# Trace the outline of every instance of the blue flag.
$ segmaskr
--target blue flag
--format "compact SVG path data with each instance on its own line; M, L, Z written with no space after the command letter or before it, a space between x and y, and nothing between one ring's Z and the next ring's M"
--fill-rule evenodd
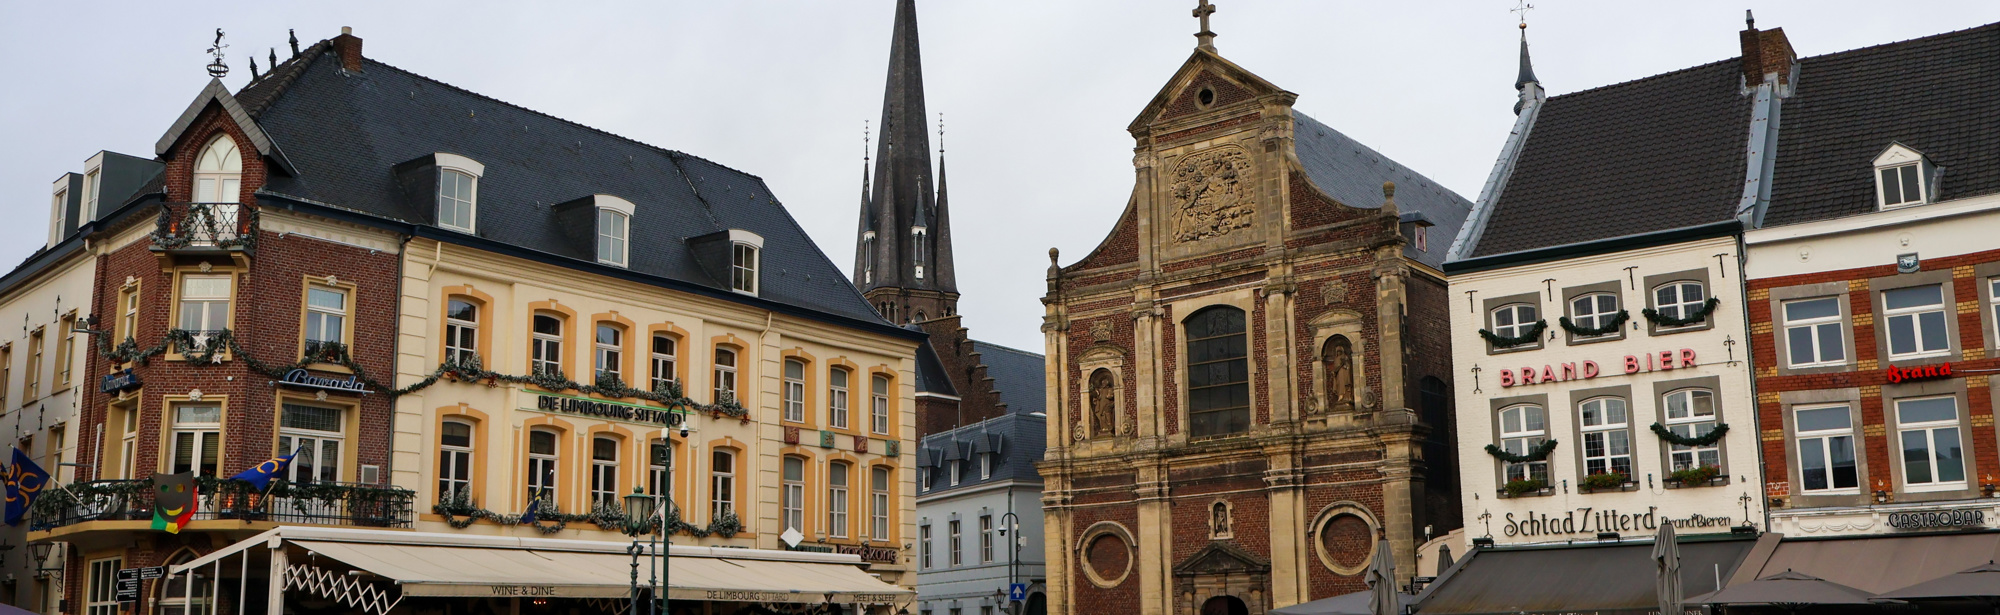
M526 510L520 517L519 524L535 524L538 512L541 505L541 498L540 494L536 494L527 505Z
M47 485L49 477L48 473L17 447L13 452L12 458L5 475L5 494L6 498L5 521L8 525L17 525L26 518L34 500Z
M274 477L285 472L294 458L304 451L306 447L302 446L291 454L267 460L260 463L231 477L231 480L241 480L251 483L256 489L261 491L267 488L269 481Z

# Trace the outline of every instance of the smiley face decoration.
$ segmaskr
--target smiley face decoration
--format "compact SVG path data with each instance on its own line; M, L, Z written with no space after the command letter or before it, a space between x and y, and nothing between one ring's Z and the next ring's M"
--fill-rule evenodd
M152 528L177 535L191 520L198 506L198 494L193 471L179 474L155 474L153 478L155 493L154 517L152 523Z

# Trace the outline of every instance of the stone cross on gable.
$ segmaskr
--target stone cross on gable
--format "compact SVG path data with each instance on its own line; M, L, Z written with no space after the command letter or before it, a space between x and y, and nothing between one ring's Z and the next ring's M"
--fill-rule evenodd
M1199 0L1199 6L1192 11L1192 16L1199 18L1201 29L1196 35L1198 39L1198 48L1214 50L1214 39L1216 34L1210 30L1209 20L1211 15L1217 11L1216 7L1210 4L1209 0Z

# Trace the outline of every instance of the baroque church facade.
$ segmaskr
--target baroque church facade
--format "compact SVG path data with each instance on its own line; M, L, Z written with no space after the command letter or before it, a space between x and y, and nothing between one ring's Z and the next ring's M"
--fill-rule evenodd
M1198 47L1127 129L1135 140L1135 187L1122 215L1096 250L1065 267L1051 249L1045 321L1049 415L1044 500L1050 612L1231 613L1250 613L1361 590L1369 561L1385 543L1407 585L1421 543L1461 526L1452 446L1448 331L1424 324L1448 321L1446 285L1439 269L1448 243L1472 206L1467 200L1293 108L1296 96L1217 54L1204 2Z

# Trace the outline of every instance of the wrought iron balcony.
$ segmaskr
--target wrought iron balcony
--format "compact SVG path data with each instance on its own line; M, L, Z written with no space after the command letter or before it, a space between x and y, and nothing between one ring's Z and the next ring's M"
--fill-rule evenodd
M291 484L281 479L273 480L267 492L243 481L202 478L196 480L200 503L192 520L231 520L275 522L281 524L407 528L412 526L414 492L401 488L329 482ZM92 481L43 490L32 507L31 530L42 531L93 521L150 521L153 517L155 491L152 479Z
M234 203L166 203L161 205L161 209L152 238L156 250L168 252L254 252L258 222L258 211L254 206Z
M198 355L209 357L228 348L231 332L225 329L205 330L174 329L169 332L168 337L174 353L185 356Z

